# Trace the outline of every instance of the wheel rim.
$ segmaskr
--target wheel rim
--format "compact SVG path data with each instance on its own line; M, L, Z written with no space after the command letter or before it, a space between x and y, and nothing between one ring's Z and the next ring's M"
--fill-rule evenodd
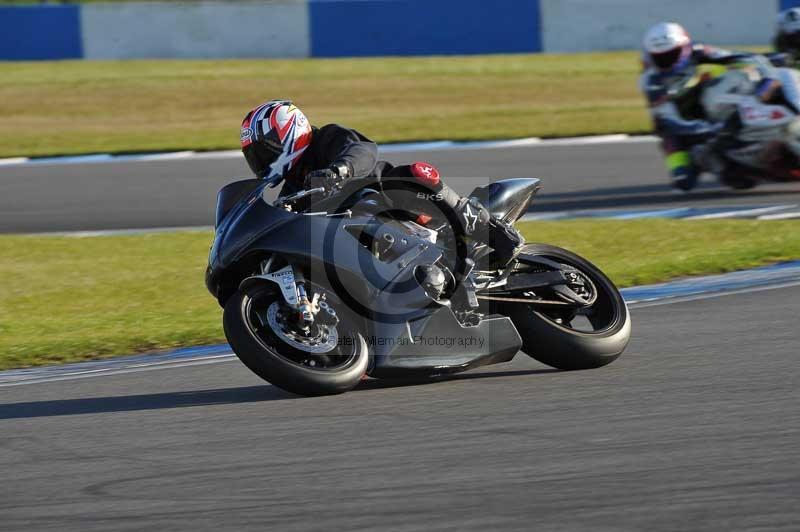
M267 310L267 322L273 333L286 343L299 350L313 354L325 354L335 349L338 341L338 334L336 326L314 325L307 334L293 330L288 322L286 312L278 301L274 301Z
M551 308L536 308L532 311L557 326L577 333L593 335L603 334L614 328L619 321L620 315L620 308L616 299L606 286L607 282L593 271L589 271L561 257L542 255L567 267L567 277L573 282L577 280L570 277L569 273L575 273L586 282L582 291L576 290L572 287L573 283L567 283L571 288L587 300L589 304L585 307L562 309L557 307Z
M343 320L336 326L312 326L312 330L305 334L287 327L286 308L284 304L273 297L261 297L259 293L253 297L245 297L244 313L246 326L263 347L275 355L294 365L317 371L339 371L347 368L353 364L357 358L356 337L348 322Z

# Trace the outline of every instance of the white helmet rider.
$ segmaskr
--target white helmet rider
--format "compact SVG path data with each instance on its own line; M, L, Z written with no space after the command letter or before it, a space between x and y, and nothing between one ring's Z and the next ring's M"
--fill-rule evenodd
M671 22L662 22L651 27L645 34L643 41L644 60L647 66L654 68L664 73L679 73L690 64L692 55L692 42L688 33L681 25Z

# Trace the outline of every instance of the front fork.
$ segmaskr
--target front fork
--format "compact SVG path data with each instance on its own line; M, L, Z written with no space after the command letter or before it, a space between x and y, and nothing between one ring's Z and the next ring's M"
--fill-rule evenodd
M324 293L316 292L309 298L306 288L306 282L301 271L296 272L292 265L288 264L279 270L271 271L274 260L274 255L261 262L261 274L249 277L242 281L241 287L257 282L267 281L278 285L286 305L295 310L296 325L300 330L308 331L315 322L324 325L335 326L338 322L338 317L335 310L328 304Z

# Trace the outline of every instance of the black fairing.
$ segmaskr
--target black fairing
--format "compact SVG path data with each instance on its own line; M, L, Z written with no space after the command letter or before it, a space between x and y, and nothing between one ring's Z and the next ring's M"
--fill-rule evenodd
M485 317L477 326L465 327L460 324L449 308L441 307L418 318L410 319L402 329L397 328L392 336L387 325L381 325L374 330L372 351L375 356L374 367L370 373L374 377L387 378L408 376L412 374L441 375L463 371L476 367L510 361L520 349L522 340L510 318L503 316Z
M470 195L478 199L489 211L492 215L508 223L512 223L521 217L527 210L540 187L540 180L533 178L515 178L496 181L477 188Z
M257 188L263 187L263 181L255 179L247 179L230 183L224 186L219 192L217 198L215 224L217 228L222 220L239 201Z
M350 218L302 215L272 206L261 198L266 185L265 181L253 179L250 185L240 182L239 191L248 190L226 213L218 214L219 221L209 257L206 279L207 288L223 305L244 277L252 275L261 259L272 253L276 253L321 276L324 285L328 286L333 279L342 285L334 288L349 293L366 292L374 297L397 277L413 270L416 265L435 262L441 254L441 249L427 242L388 226L382 231L391 233L397 243L396 257L389 261L376 259L354 234L347 230L348 226L369 226L371 218L354 216Z
M374 226L372 216L333 217L293 213L273 206L261 198L266 182L254 179L230 184L223 189L219 198L215 239L210 252L206 278L207 288L223 304L238 288L242 280L257 271L259 262L272 253L285 258L304 274L307 280L334 290L339 298L363 318L365 336L373 356L370 374L388 376L414 373L436 374L460 371L476 366L510 360L523 343L508 317L487 317L477 326L463 326L449 307L432 302L413 275L416 266L434 264L442 255L442 249L391 224L382 225L380 231L391 233L396 246L390 257L376 258L359 239L359 229ZM514 189L521 191L522 202L506 198L504 202L513 212L525 208L536 188L530 179L525 187L516 182ZM505 186L495 190L511 190ZM359 309L359 302L367 304Z

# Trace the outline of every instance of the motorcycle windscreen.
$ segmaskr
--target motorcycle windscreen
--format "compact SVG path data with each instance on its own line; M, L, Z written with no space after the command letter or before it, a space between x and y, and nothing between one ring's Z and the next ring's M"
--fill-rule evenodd
M217 198L215 221L215 227L218 227L224 218L241 199L249 194L257 188L265 184L263 180L257 179L246 179L227 184L219 192Z

